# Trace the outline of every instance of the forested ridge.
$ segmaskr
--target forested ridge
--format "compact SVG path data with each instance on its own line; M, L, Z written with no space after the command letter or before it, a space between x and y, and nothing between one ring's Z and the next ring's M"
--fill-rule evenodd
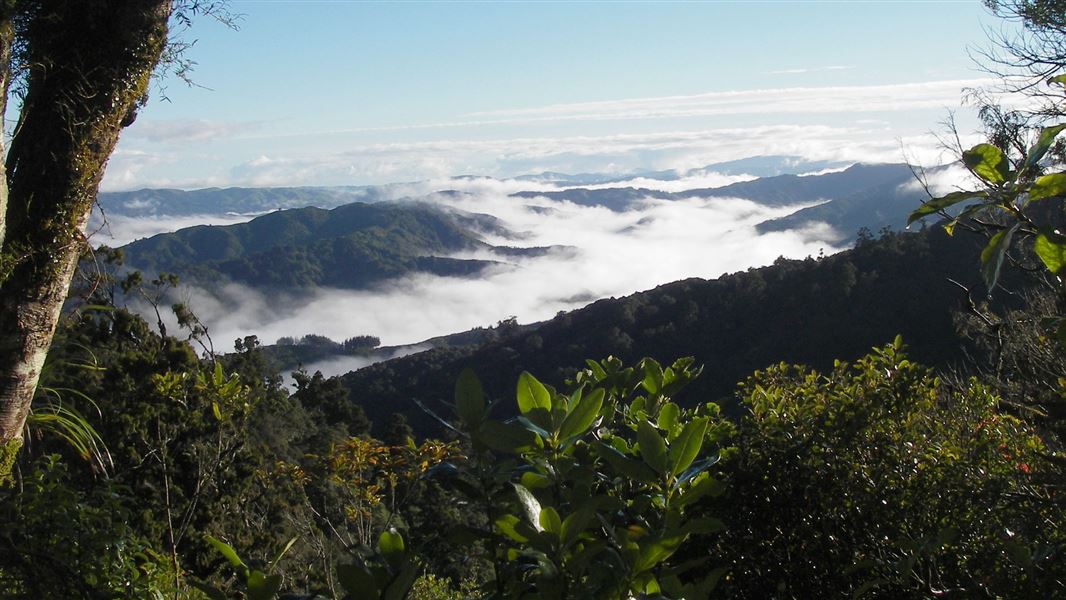
M311 207L272 212L245 223L225 226L201 225L133 242L122 248L127 266L149 273L173 272L189 283L219 285L230 281L266 290L309 291L318 286L357 289L417 271L448 276L471 276L497 261L453 258L447 256L458 252L497 249L480 240L477 230L509 234L496 218L486 215L465 214L419 203L368 203L356 202L328 210ZM513 254L533 255L546 251L542 248L498 248L502 256Z

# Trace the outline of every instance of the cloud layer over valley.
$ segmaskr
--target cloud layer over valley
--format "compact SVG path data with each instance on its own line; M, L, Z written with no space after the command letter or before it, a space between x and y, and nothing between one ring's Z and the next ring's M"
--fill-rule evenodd
M674 201L647 199L624 213L540 197L524 198L509 196L517 184L486 179L468 179L463 194L432 194L431 200L466 211L493 214L521 236L521 246L564 246L570 248L534 258L503 257L484 252L460 256L503 262L475 279L437 277L423 274L392 280L377 289L360 291L321 289L285 297L232 284L210 291L186 287L182 293L220 345L252 333L269 343L280 337L317 333L339 341L355 335L378 335L385 346L411 344L435 336L493 324L515 315L522 324L547 319L562 310L575 309L599 298L624 295L687 277L710 277L772 262L777 256L802 257L836 250L824 240L836 238L827 227L757 235L756 224L791 213L796 207L771 209L746 200L730 198L694 198ZM495 245L520 245L507 236L485 235L485 241Z

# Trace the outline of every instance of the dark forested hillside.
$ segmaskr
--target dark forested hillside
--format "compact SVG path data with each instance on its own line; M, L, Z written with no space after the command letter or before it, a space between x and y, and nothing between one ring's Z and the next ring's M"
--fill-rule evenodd
M167 272L178 273L185 281L205 283L233 281L258 287L279 288L308 288L319 286L362 288L384 279L415 271L458 276L473 275L492 261L458 259L440 256L460 251L494 248L478 239L477 231L491 230L497 232L504 229L494 217L462 213L416 203L355 203L328 210L312 207L274 212L241 224L226 226L198 226L137 241L123 247L127 266L150 273ZM500 253L508 255L540 252L544 250L505 248Z
M826 368L836 359L852 359L901 333L915 359L936 366L962 359L950 314L964 299L960 289L948 281L949 277L965 284L977 284L977 240L949 239L938 229L915 233L885 233L878 241L864 235L854 249L821 259L777 260L774 265L720 277L716 280L688 279L623 298L602 300L580 310L562 314L538 328L479 347L438 349L374 365L342 377L353 401L362 405L372 420L380 421L393 412L403 412L422 433L434 432L435 423L414 404L415 399L440 409L440 401L447 398L461 369L470 366L483 378L487 391L496 398L509 393L517 375L524 370L539 373L556 385L586 359L616 355L629 364L646 355L668 360L689 355L705 366L704 374L687 389L682 401L716 400L729 395L735 382L752 371L782 360Z

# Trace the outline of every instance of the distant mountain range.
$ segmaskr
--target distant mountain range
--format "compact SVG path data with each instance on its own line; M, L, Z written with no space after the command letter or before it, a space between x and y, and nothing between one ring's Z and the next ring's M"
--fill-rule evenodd
M678 200L690 198L740 198L775 207L820 203L816 206L801 209L789 216L764 223L759 226L760 233L801 228L817 223L826 223L838 232L840 241L851 240L861 227L876 231L886 227L901 229L909 213L925 197L919 187L906 185L914 180L910 167L902 164L871 165L857 164L838 172L805 176L789 174L762 178L714 188L669 192L639 188L577 188L546 192L519 192L512 195L519 198L541 197L586 206L601 206L616 211L631 210L648 199L665 200Z
M225 214L259 214L274 210L310 207L333 208L354 202L376 202L404 197L410 188L420 184L394 184L378 186L243 188L209 188L187 191L175 189L145 189L133 191L106 192L99 194L98 201L105 215L137 217ZM761 156L713 164L690 170L639 171L623 175L587 173L573 175L549 172L515 177L518 182L553 184L560 187L617 183L637 178L671 181L715 173L722 175L749 175L755 177L808 173L846 166L851 163L824 161L811 161L795 156ZM459 176L451 179L456 183L487 178L482 176ZM445 189L450 186L445 182L437 187Z
M263 289L309 290L319 286L358 289L414 272L448 276L471 276L510 257L542 255L550 249L493 246L480 240L480 233L490 233L505 237L515 237L498 219L489 215L467 213L439 206L410 202L358 203L327 210L313 207L272 212L245 223L225 226L202 225L137 241L122 247L127 267L153 273L166 272L179 274L185 282L204 284L235 282ZM485 251L500 260L451 258L452 253Z

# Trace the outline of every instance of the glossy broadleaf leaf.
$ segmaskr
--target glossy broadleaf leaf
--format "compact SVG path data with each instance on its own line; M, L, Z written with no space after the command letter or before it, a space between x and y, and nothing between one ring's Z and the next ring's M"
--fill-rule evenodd
M1049 198L1060 197L1066 195L1066 173L1053 173L1037 178L1030 189L1029 194L1030 200L1037 200Z
M655 427L645 420L641 419L637 424L637 440L640 447L641 458L653 469L660 474L666 473L668 469L666 445L664 440Z
M981 252L981 274L990 294L998 281L1003 262L1010 245L1013 235L1018 228L1020 224L1016 222L1009 227L996 233Z
M250 573L246 583L249 600L272 600L280 589L282 583L282 579L281 575L267 575L260 571L255 570Z
M606 394L602 388L597 388L582 396L562 423L559 432L559 438L565 440L583 434L595 421L598 417Z
M644 375L642 382L642 387L650 394L656 394L660 392L662 388L663 376L663 371L659 363L649 358L641 360L641 364Z
M528 525L524 524L517 516L508 514L497 518L495 521L496 528L507 537L516 542L522 544L529 542L531 536L536 534L529 529Z
M540 523L541 506L539 502L529 489L522 485L516 483L511 485L513 485L520 504L529 523L539 532L544 530Z
M403 538L393 527L382 532L378 539L378 549L382 556L391 564L395 567L400 564L405 555L405 546Z
M562 528L562 521L556 509L550 506L542 508L539 515L538 520L541 529L557 536L561 536Z
M680 410L677 404L671 401L667 401L661 406L656 424L661 429L668 432L672 431L677 424L680 414Z
M1066 123L1043 128L1036 142L1030 149L1024 162L1024 166L1030 167L1039 163L1044 157L1053 144L1056 137L1066 128Z
M545 430L552 428L551 417L552 404L551 395L547 388L532 375L527 372L523 372L519 376L516 393L517 402L520 413L541 428Z
M658 478L655 472L647 465L642 462L628 458L616 449L602 443L596 446L599 455L604 460L616 471L621 475L639 482L646 483L650 483L654 481Z
M1050 271L1055 274L1059 274L1066 265L1066 236L1050 231L1041 231L1036 237L1034 244L1034 251L1048 269Z
M460 373L455 386L455 406L459 417L466 426L472 429L476 428L481 422L485 414L486 404L483 390L480 381L471 369L467 368Z
M987 198L987 192L978 192L960 191L958 192L953 192L941 197L931 199L925 202L911 213L908 218L907 224L910 225L916 221L927 216L973 198Z
M669 451L670 474L677 476L689 468L701 449L708 425L707 417L699 417L691 420L686 424L681 433L673 443Z
M519 410L522 414L526 414L536 409L542 409L546 411L550 411L552 406L549 391L534 376L527 372L522 372L519 376L516 395Z
M563 521L561 526L560 541L563 546L567 547L577 540L580 535L588 526L595 514L591 509L581 508L567 516Z
M983 143L963 152L963 162L979 177L989 183L997 185L1005 182L1009 172L1009 163L1006 157L999 148L991 144Z
M541 438L527 428L511 423L503 423L492 420L484 421L476 434L477 439L493 450L515 453L529 449L542 447L543 443Z

